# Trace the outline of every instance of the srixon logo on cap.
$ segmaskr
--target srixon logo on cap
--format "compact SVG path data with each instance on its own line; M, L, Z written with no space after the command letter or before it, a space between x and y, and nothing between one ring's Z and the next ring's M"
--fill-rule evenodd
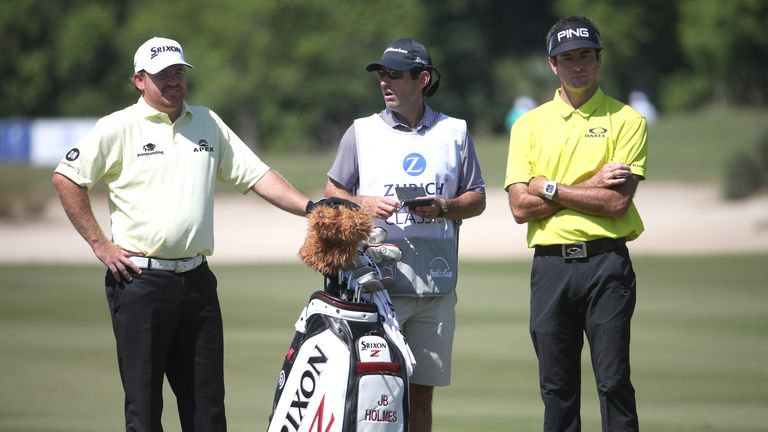
M585 38L589 38L589 32L588 28L577 28L575 29L566 29L557 33L557 39L559 43L563 38L569 39L574 37Z
M153 59L158 55L164 52L174 52L181 53L181 49L178 47L170 45L166 46L163 46L153 47L150 49L151 53L150 59Z

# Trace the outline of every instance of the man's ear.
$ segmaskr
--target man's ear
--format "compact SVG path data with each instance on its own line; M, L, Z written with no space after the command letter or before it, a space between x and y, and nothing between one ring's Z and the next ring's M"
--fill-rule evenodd
M419 78L422 89L424 89L429 86L430 83L432 78L428 70L421 70Z
M422 87L422 93L424 97L429 97L433 95L437 90L439 86L441 76L438 70L434 68L430 68L422 72L422 75L426 75L429 77L424 86L424 81Z
M550 66L550 68L554 75L556 76L558 75L557 66L557 61L556 56L550 56L552 57L548 57L548 62Z
M142 92L144 91L144 80L146 76L140 72L137 72L133 74L132 78L135 88Z

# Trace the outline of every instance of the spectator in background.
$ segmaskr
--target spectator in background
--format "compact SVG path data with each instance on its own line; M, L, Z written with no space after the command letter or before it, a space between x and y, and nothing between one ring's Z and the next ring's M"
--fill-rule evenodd
M516 98L513 105L508 112L505 119L505 126L507 130L510 130L515 121L521 116L532 109L536 107L536 102L532 97L525 95L521 95Z
M647 119L646 121L649 125L655 122L657 115L657 111L655 106L650 100L645 92L637 90L630 92L628 104Z

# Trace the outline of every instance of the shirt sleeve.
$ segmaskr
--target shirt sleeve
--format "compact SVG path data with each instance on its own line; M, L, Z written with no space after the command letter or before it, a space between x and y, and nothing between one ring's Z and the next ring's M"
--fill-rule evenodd
M458 196L468 191L481 193L485 193L485 183L483 179L479 162L476 152L473 139L468 129L464 145L462 148L462 169L461 176L458 187Z
M644 117L638 116L637 118L627 122L623 125L619 133L614 154L614 161L622 162L629 165L632 173L641 177L645 178L646 172L646 164L648 148L648 144L647 123Z
M113 132L106 132L114 128L110 116L98 120L94 128L90 131L71 149L67 153L57 166L54 171L65 176L78 185L90 190L98 181L113 174L117 174L122 162L122 150L121 141L117 139Z
M357 141L354 123L347 130L341 139L334 163L327 174L328 178L338 183L348 191L354 191L359 184L359 169L357 157Z
M216 175L218 180L231 184L239 191L245 195L270 169L214 112L208 111L218 126L221 152Z
M514 183L528 183L534 176L531 151L531 128L524 115L514 123L511 130L505 179L504 184L505 191Z

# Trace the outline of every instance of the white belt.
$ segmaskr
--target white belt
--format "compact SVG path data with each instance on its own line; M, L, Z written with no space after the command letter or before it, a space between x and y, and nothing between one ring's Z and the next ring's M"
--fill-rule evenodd
M178 273L186 272L196 268L206 261L205 255L198 255L191 258L186 258L174 260L158 259L145 257L135 256L130 257L129 259L140 268L158 270L172 271Z

